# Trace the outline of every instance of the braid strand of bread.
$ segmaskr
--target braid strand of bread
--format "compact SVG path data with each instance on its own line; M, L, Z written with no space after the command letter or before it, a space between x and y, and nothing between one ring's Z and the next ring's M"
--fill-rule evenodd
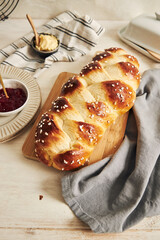
M36 155L41 161L49 166L52 166L60 170L70 170L78 168L87 162L95 146L99 141L103 135L107 127L114 122L119 115L123 114L131 109L134 103L136 96L136 89L138 88L140 81L139 64L136 58L127 54L122 48L111 48L97 54L94 58L92 62L84 67L79 75L71 78L63 85L60 96L54 101L50 110L43 114L39 123L36 129L35 138L35 149Z

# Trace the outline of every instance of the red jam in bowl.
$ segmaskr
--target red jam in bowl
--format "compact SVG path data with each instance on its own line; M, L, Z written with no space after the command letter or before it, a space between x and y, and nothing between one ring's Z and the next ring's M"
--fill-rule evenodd
M26 101L27 97L23 89L19 88L6 88L7 93L9 97L10 98L6 98L5 94L4 93L3 89L0 89L0 112L7 112L15 110L22 106Z

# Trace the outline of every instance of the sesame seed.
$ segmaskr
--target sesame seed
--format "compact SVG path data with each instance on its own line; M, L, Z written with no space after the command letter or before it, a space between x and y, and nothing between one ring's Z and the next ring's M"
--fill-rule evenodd
M48 125L51 125L51 122L49 122Z
M80 131L83 131L83 125L80 125L79 127Z
M45 135L48 136L48 134L49 133L45 132Z
M68 163L65 159L64 162L65 164L69 164Z
M40 129L40 135L42 133L42 129Z

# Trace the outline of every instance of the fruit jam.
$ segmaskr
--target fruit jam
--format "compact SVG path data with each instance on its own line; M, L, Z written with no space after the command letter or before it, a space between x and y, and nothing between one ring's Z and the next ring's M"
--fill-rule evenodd
M6 88L7 93L9 97L10 98L6 98L5 94L4 93L3 89L0 89L0 112L6 112L15 110L20 107L24 104L27 98L25 92L24 93L23 89L19 88L13 89L15 88Z

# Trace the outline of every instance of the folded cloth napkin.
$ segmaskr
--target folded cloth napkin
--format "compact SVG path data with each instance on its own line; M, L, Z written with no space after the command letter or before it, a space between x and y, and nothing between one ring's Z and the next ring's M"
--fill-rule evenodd
M52 65L53 62L62 61L74 61L85 54L94 47L95 47L99 38L102 34L104 32L104 28L90 17L87 15L81 17L78 13L69 11L65 11L65 12L54 18L44 25L38 29L39 33L45 32L46 33L50 33L56 35L59 39L61 44L60 45L59 51L44 59L38 56L38 54L34 52L30 45L30 42L33 37L33 33L32 32L21 38L16 41L8 46L0 50L0 63L13 66L18 67L27 71L31 73L36 77L44 70Z
M104 159L94 164L72 173L67 173L62 179L62 191L65 200L76 215L83 221L88 224L93 231L98 233L107 232L121 232L137 223L144 218L160 214L160 190L159 186L160 180L160 69L149 70L144 73L140 87L137 93L137 98L132 111L130 113L126 130L125 138L120 147L112 157Z

